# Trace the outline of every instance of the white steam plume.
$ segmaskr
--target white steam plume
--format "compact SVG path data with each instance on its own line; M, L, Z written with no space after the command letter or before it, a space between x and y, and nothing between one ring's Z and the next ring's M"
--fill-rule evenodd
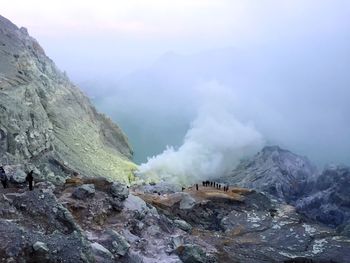
M252 125L240 123L230 112L230 106L233 102L233 97L230 90L213 82L201 85L198 89L199 107L197 118L192 122L191 127L186 133L183 144L177 149L171 146L167 148L164 152L156 156L149 158L147 163L140 164L139 173L141 177L158 179L175 183L188 184L211 178L219 177L234 168L241 159L254 153L260 149L263 143L262 136L255 129Z

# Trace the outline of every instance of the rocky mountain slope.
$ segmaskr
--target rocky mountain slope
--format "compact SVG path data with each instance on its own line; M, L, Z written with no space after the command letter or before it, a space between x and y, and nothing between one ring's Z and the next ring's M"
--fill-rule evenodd
M266 192L288 202L294 201L304 194L308 181L311 181L317 174L317 170L306 157L299 156L287 150L282 149L277 146L268 146L265 147L253 157L243 161L229 174L220 179L221 181L242 187L250 188Z
M338 233L332 229L318 224L297 213L293 206L274 201L264 194L244 188L233 188L228 192L224 192L211 187L199 187L198 191L190 188L184 191L160 195L140 192L139 196L149 203L153 205L164 214L174 219L182 219L191 225L191 234L214 246L218 262L347 262L350 258L350 249L349 238Z
M266 262L350 262L349 197L350 169L345 167L330 167L320 175L308 160L278 147L267 147L250 160L243 161L234 172L220 180L230 184L230 190L226 192L213 187L188 187L184 189L166 182L135 185L130 188L119 181L129 183L135 166L130 160L132 151L122 131L107 118L96 111L89 101L50 60L36 41L30 37L24 28L19 29L5 18L0 17L0 159L10 179L9 188L0 188L0 263L93 262L163 263ZM33 191L28 191L25 181L25 170L35 170L35 183ZM105 177L119 179L114 181Z
M88 99L76 86L70 82L66 75L58 70L53 62L46 56L44 51L35 39L29 36L25 28L18 28L7 19L0 16L0 156L0 164L17 164L26 165L21 169L35 169L35 176L52 180L60 180L72 171L76 171L90 176L97 175L116 178L127 182L132 175L131 170L135 168L130 159L132 155L132 151L127 139L119 127L114 124L109 118L97 112Z
M308 159L297 155L287 150L282 149L277 146L270 146L265 148L253 157L240 163L237 168L227 175L220 179L223 182L242 187L246 187L267 193L279 199L279 200L296 206L297 210L312 219L332 227L337 227L341 231L349 232L350 218L350 168L343 166L334 166L326 168L323 172L318 172Z
M318 177L307 186L308 190L302 198L296 202L296 206L299 211L320 222L330 226L337 227L345 233L350 233L350 168L342 166L332 166L325 169Z
M124 185L101 178L88 178L74 177L66 181L65 185L56 187L48 182L36 184L34 191L27 191L19 185L13 185L7 189L0 188L0 262L66 262L70 263L85 262L174 263L255 262L350 262L350 239L330 228L311 221L296 212L294 207L271 200L268 196L249 189L239 188L231 188L228 193L209 187L199 187L198 191L191 187L179 192L166 192L158 194L158 186L141 186L129 189Z
M35 263L48 262L65 262L69 263L90 262L181 262L180 258L187 258L183 262L205 262L200 259L215 260L215 250L211 245L188 233L189 229L183 228L189 224L181 220L175 221L159 212L152 206L144 202L141 198L129 193L129 189L124 185L101 178L85 178L75 177L67 181L64 186L56 187L49 182L36 184L34 191L27 191L18 185L13 185L7 189L0 189L0 262L31 262Z

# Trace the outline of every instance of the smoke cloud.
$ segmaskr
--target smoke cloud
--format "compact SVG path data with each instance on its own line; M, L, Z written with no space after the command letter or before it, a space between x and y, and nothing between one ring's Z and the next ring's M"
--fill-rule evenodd
M177 183L186 184L220 176L234 168L241 159L254 153L262 147L263 143L262 136L254 127L251 123L245 124L236 119L231 111L229 102L234 101L233 95L230 89L224 87L215 82L210 82L201 85L195 89L198 93L198 114L186 134L182 145L177 150L172 146L168 146L161 154L149 158L147 162L140 165L139 170L139 175L148 178L154 178Z

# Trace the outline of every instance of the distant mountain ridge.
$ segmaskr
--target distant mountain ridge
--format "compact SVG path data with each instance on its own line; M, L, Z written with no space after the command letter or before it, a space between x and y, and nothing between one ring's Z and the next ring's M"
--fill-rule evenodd
M107 117L97 112L89 100L68 78L65 74L59 71L51 59L46 56L44 50L35 39L30 36L25 28L19 28L5 18L0 16L0 142L1 164L16 165L24 165L23 169L33 169L38 177L54 180L60 180L74 171L90 176L96 175L110 177L124 181L129 181L134 164L129 160L132 156L132 150L127 138L118 126Z
M220 179L223 182L242 187L250 188L267 193L283 201L296 206L298 211L313 219L330 226L343 228L350 232L349 226L350 220L350 168L345 166L333 166L326 168L323 172L319 172L313 164L305 157L300 156L277 146L267 146L253 157L243 161L230 173Z

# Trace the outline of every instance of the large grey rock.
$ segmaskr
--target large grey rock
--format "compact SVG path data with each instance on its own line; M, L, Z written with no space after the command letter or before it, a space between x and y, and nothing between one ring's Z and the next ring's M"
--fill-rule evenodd
M96 242L95 242L91 244L91 246L92 250L95 255L96 256L103 259L103 258L112 259L113 257L112 253L110 251L100 244Z
M104 247L114 255L118 257L122 255L122 257L126 255L130 247L130 245L124 237L113 229L108 229L104 231L103 231L101 235L100 237L99 235L98 242Z
M208 258L206 254L201 247L194 245L188 244L184 244L186 245L180 246L176 249L176 252L179 256L181 260L185 263L204 263L209 262L210 259Z
M129 190L126 185L123 184L118 182L113 182L110 189L111 195L121 201L123 201L127 198L129 194Z
M187 193L181 193L182 197L181 195L180 208L181 209L188 210L193 208L196 203L195 199L192 197Z
M153 207L149 207L144 200L141 199L141 198L134 195L130 194L124 203L124 208L127 210L139 213L140 214L147 214L145 213L157 214L157 210Z
M184 242L183 237L179 235L179 236L172 237L171 242L171 246L174 248L172 249L176 249L184 244Z
M73 191L72 196L73 197L77 199L79 199L83 200L87 198L93 197L95 194L95 186L92 184L85 184L78 187Z
M41 253L45 253L49 252L49 249L45 243L38 241L34 243L33 246L34 251L41 252Z
M17 169L15 173L11 178L11 182L18 184L22 184L26 182L26 174L23 170L19 169Z
M112 251L121 256L123 256L127 253L129 248L130 248L130 244L128 243L124 237L115 231L113 230L111 230L109 231L112 241L113 250Z
M174 224L179 228L185 231L190 231L192 228L192 226L185 221L183 220L174 220Z

